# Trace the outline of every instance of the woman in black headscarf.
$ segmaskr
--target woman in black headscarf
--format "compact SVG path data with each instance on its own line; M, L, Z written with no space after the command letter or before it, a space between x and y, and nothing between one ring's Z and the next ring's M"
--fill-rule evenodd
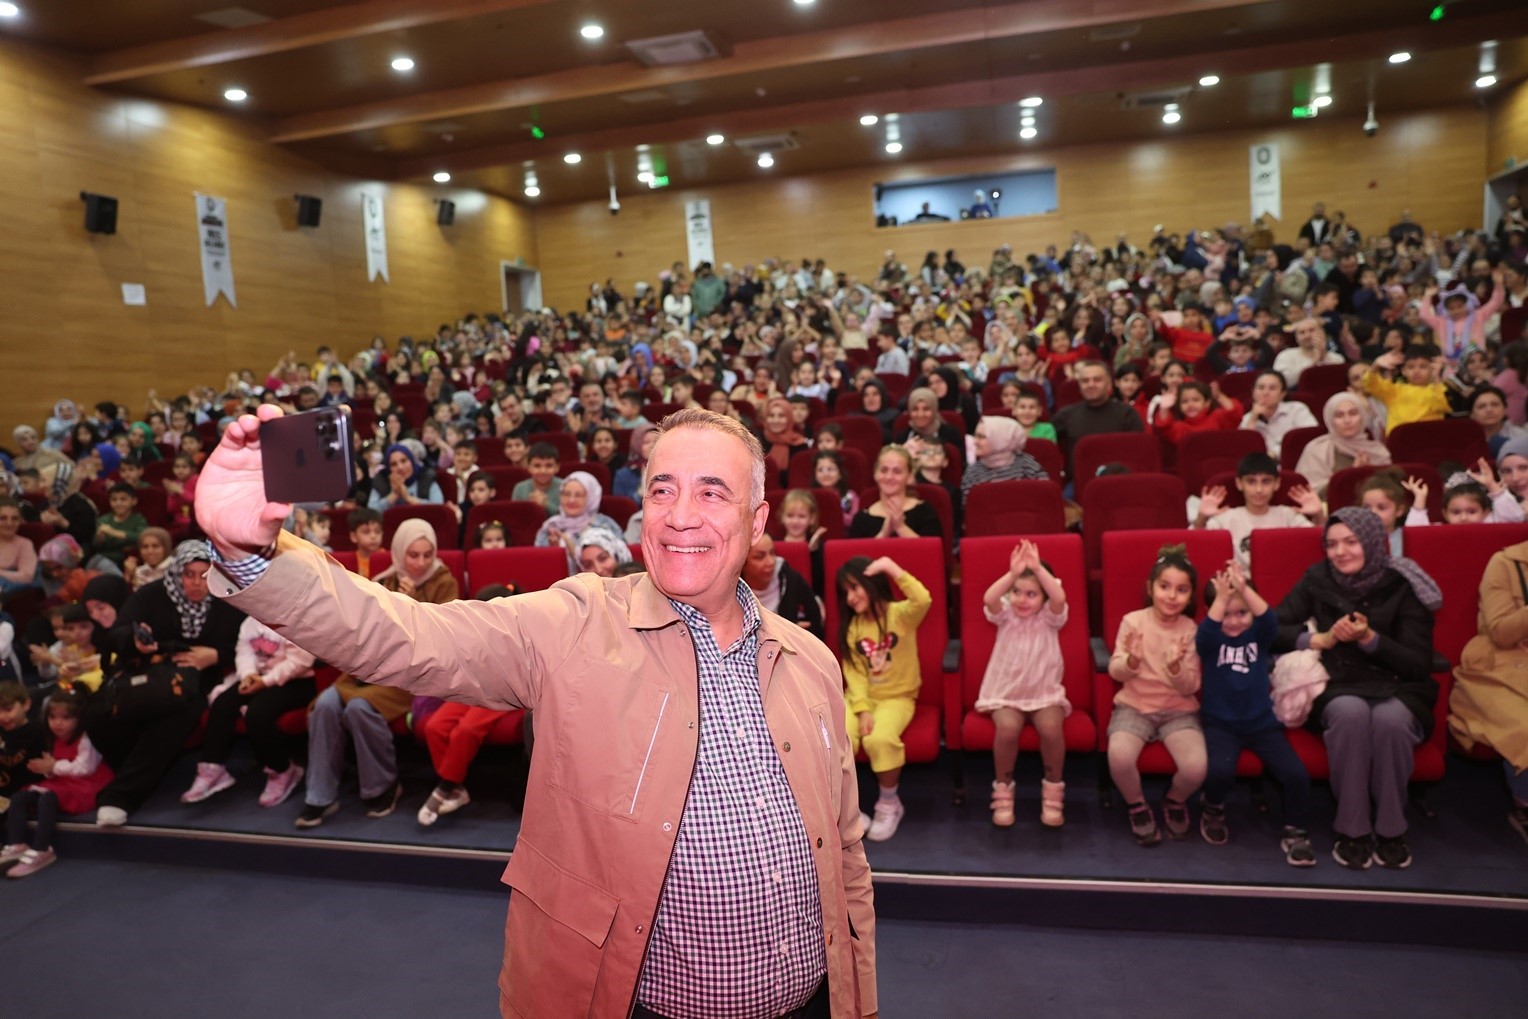
M938 401L938 408L942 411L955 411L959 413L964 423L963 433L970 434L974 432L979 415L975 400L967 393L961 390L961 375L950 366L946 365L938 368L927 377L928 388L932 389Z
M1414 562L1391 556L1385 528L1376 514L1362 507L1345 507L1331 514L1325 529L1326 558L1311 567L1276 609L1280 631L1275 651L1315 650L1328 680L1311 707L1308 725L1323 734L1329 760L1331 783L1338 802L1334 856L1342 866L1365 870L1374 859L1384 867L1403 868L1410 864L1404 813L1415 748L1432 732L1438 687L1432 676L1434 612L1442 605L1438 587ZM1307 621L1314 621L1317 633L1308 632Z
M891 441L892 426L899 413L891 399L885 386L879 379L871 378L866 380L860 388L861 406L860 415L873 418L881 426L883 443Z

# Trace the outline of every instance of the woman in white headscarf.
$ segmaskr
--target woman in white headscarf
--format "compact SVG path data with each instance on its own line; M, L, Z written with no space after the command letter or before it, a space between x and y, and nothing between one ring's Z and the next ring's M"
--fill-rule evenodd
M966 501L973 486L987 482L1011 480L1048 480L1048 475L1038 462L1023 450L1028 436L1026 429L1017 421L1008 417L985 416L979 420L974 437L974 460L965 470L962 477L962 502Z
M562 544L568 551L571 572L576 572L578 550L574 543L574 537L591 528L598 528L608 531L619 539L622 533L620 525L610 517L599 512L603 497L603 488L591 473L576 470L563 479L559 513L549 518L539 528L534 540L535 546L546 547L555 543Z
M1343 391L1333 395L1323 408L1322 417L1328 431L1305 446L1295 469L1324 500L1331 477L1339 471L1350 467L1367 465L1384 466L1391 462L1390 452L1384 444L1372 438L1369 431L1370 417L1366 402L1350 392Z
M601 527L591 527L568 539L575 548L575 562L570 571L570 576L579 573L593 573L604 578L611 578L618 566L632 561L630 549L621 535L612 533Z

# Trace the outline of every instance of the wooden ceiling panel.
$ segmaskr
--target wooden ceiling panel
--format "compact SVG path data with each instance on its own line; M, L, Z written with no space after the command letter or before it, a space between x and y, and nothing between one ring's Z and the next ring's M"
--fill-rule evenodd
M335 0L14 0L23 10L23 16L5 26L6 33L41 43L91 53L190 37L216 30L214 25L196 19L198 15L236 7L274 19L336 6Z

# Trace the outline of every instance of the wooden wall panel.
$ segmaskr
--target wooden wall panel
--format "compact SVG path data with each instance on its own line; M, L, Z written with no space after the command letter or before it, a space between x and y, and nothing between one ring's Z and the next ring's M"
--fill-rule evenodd
M1475 223L1480 214L1482 169L1487 163L1486 113L1472 106L1386 117L1377 138L1363 136L1358 118L1325 118L1265 131L1239 131L1021 153L1008 157L882 166L803 178L765 175L747 183L693 190L625 191L620 216L610 217L604 201L545 207L536 211L537 242L547 301L562 308L582 302L590 281L615 275L625 289L686 256L682 205L691 197L711 200L717 260L741 265L767 257L823 257L836 268L861 275L872 274L889 247L912 265L929 249L955 248L969 264L984 260L1005 240L1021 254L1068 240L1071 229L1085 230L1102 243L1123 229L1139 244L1159 222L1175 230L1249 219L1248 145L1268 140L1281 144L1285 221L1278 233L1292 237L1317 199L1346 212L1365 231L1385 228L1408 206L1423 225L1448 230ZM1046 166L1057 168L1060 214L1001 220L914 225L880 231L873 226L872 185L883 180L993 172Z
M0 326L0 443L21 422L40 424L56 399L67 396L86 403L110 397L140 410L147 389L179 393L194 384L220 384L230 368L247 366L262 374L289 348L308 356L323 342L345 353L364 346L372 335L430 334L440 322L501 306L500 259L537 263L533 221L526 209L500 198L446 188L370 184L384 189L391 283L366 281L360 197L366 182L327 171L265 142L259 123L202 110L126 97L82 87L82 64L56 52L0 40L0 290L4 319ZM203 304L193 198L197 190L227 197L238 309ZM121 201L116 236L85 234L80 190L111 194ZM325 201L318 230L296 228L294 194L317 195ZM149 305L132 309L121 304L120 284L145 283ZM435 197L450 197L458 206L453 228L435 225Z

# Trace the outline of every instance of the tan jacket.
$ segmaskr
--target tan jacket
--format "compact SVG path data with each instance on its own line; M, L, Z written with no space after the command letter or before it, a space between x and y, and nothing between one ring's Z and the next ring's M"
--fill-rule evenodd
M213 592L335 666L378 682L494 709L534 708L538 735L519 839L503 878L511 892L500 986L502 1015L530 1019L610 1018L628 1016L697 758L698 667L687 626L646 574L612 581L579 574L543 591L506 600L425 605L385 591L347 572L313 545L283 534L266 576L240 592L216 569L208 576ZM833 1019L853 1019L877 1011L871 876L862 845L854 764L844 727L845 712L838 663L821 641L762 608L758 668L766 718L817 862Z
M1479 633L1463 648L1450 696L1448 721L1451 734L1468 750L1479 744L1495 750L1520 770L1528 768L1528 616L1521 577L1528 578L1528 542L1504 548L1490 559L1481 579L1480 592Z

